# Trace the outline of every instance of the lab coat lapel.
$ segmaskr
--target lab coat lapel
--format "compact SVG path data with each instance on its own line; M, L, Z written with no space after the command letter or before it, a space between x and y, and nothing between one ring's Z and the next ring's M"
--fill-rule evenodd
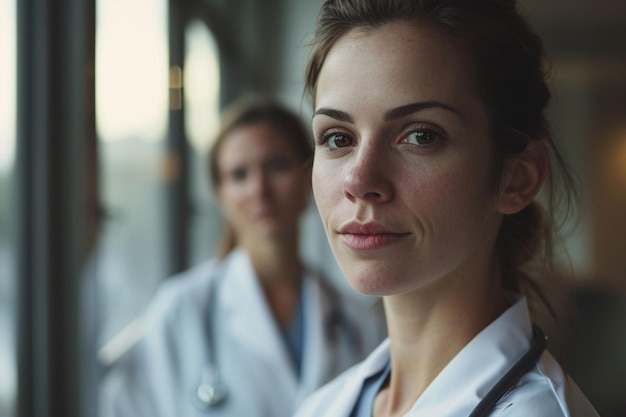
M303 355L303 366L300 387L298 395L298 403L318 387L329 381L353 364L359 358L359 354L364 348L363 342L354 332L358 332L357 323L349 322L348 316L338 294L324 282L324 278L309 272L304 276L303 287L303 298L305 317L305 343Z
M354 377L349 377L344 379L344 383L339 386L339 390L334 395L337 400L333 402L329 409L325 411L324 415L333 416L348 416L352 411L361 392L364 381L371 376L381 371L389 361L390 356L389 343L389 339L385 339L362 363L356 365L347 371L349 373L354 373Z
M327 367L332 366L331 361L334 346L325 334L325 329L324 322L328 315L328 305L325 305L323 296L319 282L315 279L312 279L308 274L303 281L303 296L305 324L303 360L301 371L301 380L296 401L299 404L309 394L327 380Z
M244 251L237 249L230 257L229 264L220 291L220 295L225 313L226 325L230 328L235 342L246 346L252 354L258 356L261 362L270 366L274 373L273 378L284 383L284 389L293 389L293 399L297 383L295 372L278 326L266 302L260 285L247 255Z
M351 339L347 326L354 326L354 324L348 324L346 314L341 311L341 298L323 283L323 277L317 276L310 272L305 275L303 283L303 298L305 313L305 346L303 354L304 364L301 380L301 394L304 395L327 382L349 366L353 364L357 356L357 350L363 347L355 345L356 341Z

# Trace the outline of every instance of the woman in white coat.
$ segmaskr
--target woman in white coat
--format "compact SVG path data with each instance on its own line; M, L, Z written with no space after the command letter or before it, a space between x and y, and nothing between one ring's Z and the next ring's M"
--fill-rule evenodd
M361 293L383 296L389 336L368 358L313 395L297 413L297 417L399 416L430 417L506 416L525 417L597 417L591 405L547 351L541 331L532 324L529 307L546 300L540 284L551 277L552 204L544 211L534 199L545 180L548 202L554 202L554 190L567 192L570 178L551 137L544 114L550 95L544 79L542 45L517 12L515 0L327 0L322 8L305 80L314 104L313 130L316 143L313 171L313 191L331 247L350 284ZM554 188L561 174L566 181L565 188Z
M340 372L363 358L383 337L384 322L375 307L355 304L345 299L301 260L298 245L299 222L310 192L310 164L312 146L299 118L277 103L265 100L248 100L233 106L225 114L222 128L210 152L209 169L218 201L227 223L226 235L218 257L164 282L143 320L144 335L112 368L104 383L100 403L102 417L247 416L270 417L289 417L308 394Z

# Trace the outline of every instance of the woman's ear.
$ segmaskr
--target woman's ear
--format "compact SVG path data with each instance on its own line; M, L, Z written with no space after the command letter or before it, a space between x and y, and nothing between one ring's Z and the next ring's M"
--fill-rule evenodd
M545 148L540 141L530 141L522 153L510 156L505 159L497 199L497 208L500 213L505 214L513 214L520 211L533 201L540 189L547 174L548 166L548 161Z

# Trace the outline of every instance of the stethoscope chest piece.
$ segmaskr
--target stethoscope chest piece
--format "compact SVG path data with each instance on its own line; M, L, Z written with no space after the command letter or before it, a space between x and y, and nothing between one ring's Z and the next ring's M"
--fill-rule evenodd
M195 401L196 406L200 409L206 409L218 406L226 400L228 392L225 384L221 381L218 373L214 366L207 364L203 370L202 377L202 381L198 386L196 390Z

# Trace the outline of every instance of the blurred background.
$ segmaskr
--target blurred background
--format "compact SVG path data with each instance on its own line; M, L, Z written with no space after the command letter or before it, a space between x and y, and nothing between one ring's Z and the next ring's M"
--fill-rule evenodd
M321 0L0 0L0 417L95 416L95 391L99 377L120 347L110 342L114 336L128 330L164 278L212 256L222 224L205 178L204 157L222 107L241 95L260 93L274 94L307 118L311 116L309 102L303 95L303 68ZM543 39L552 59L553 102L549 114L557 137L580 180L584 194L580 220L567 236L562 264L574 271L573 291L566 293L575 312L562 321L562 338L555 352L603 417L626 417L626 131L626 0L524 0L520 6ZM303 225L305 259L322 267L341 289L348 292L329 250L314 207L310 207Z

